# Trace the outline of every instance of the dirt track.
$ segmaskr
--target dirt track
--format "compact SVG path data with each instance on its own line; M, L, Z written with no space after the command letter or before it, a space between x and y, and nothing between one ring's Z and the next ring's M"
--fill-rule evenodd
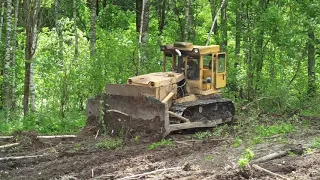
M152 150L147 149L150 143L136 142L127 142L125 145L114 150L101 150L96 148L95 144L103 138L94 139L94 136L80 137L76 139L65 139L43 140L36 139L35 135L26 133L18 137L21 144L15 147L0 149L0 157L31 155L45 155L41 157L15 160L4 160L0 161L0 179L119 179L138 174L150 172L157 170L157 172L151 173L144 176L138 176L132 179L223 179L275 179L274 177L264 172L260 172L254 169L244 171L240 171L237 164L238 159L243 151L243 147L233 148L233 139L218 140L220 139L212 139L192 141L186 140L187 136L175 135L170 138L174 141L173 146L160 147ZM315 152L311 154L297 155L288 155L284 157L268 161L264 163L257 163L258 165L275 173L283 175L291 179L295 177L298 179L320 179L320 153ZM258 145L252 148L256 158L300 144L308 146L317 134L317 132L301 132L287 136L287 143L275 142L267 142ZM11 143L12 140L6 142L1 140L0 145Z

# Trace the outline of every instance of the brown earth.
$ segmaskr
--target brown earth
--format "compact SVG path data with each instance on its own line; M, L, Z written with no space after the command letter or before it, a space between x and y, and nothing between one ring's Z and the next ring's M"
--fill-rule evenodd
M150 150L148 147L150 143L134 140L126 141L124 145L113 150L103 150L96 148L95 144L105 138L100 135L96 140L94 135L83 136L76 138L42 139L37 139L36 134L28 133L15 134L16 139L8 141L1 140L1 144L7 144L15 142L20 142L19 146L8 148L0 149L0 157L35 155L45 155L41 157L13 160L0 160L0 179L117 179L205 179L230 180L245 179L276 179L276 178L264 172L258 171L252 168L244 170L239 169L237 162L241 154L245 150L242 146L235 148L233 147L234 141L232 138L223 139L223 137L216 139L196 140L192 140L190 135L181 135L177 134L170 137L174 145L160 147ZM289 179L320 179L320 153L316 151L310 154L297 155L293 154L289 155L262 163L256 163L260 166L272 172L285 176ZM320 132L308 130L295 133L286 136L285 142L277 140L277 137L268 139L264 143L256 145L250 148L255 154L254 158L258 158L272 153L300 145L308 148L316 135ZM156 171L156 172L130 178L129 176Z

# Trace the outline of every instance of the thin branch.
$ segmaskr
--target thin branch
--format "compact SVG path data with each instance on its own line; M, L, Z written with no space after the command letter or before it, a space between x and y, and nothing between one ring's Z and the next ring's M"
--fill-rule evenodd
M183 168L179 167L173 167L175 168L170 168L158 169L154 171L143 173L130 176L124 177L118 180L124 180L133 179L140 178L144 176L157 173L161 172L170 171L179 171Z
M284 180L288 180L288 178L279 174L274 173L257 165L255 164L253 164L252 167L257 170L262 171L268 174L277 178L284 179Z
M33 156L20 156L8 157L0 158L0 161L13 160L23 159L30 158L36 158L45 156L43 155L35 155Z
M0 149L2 149L15 146L19 145L21 143L14 143L12 144L8 144L0 146Z

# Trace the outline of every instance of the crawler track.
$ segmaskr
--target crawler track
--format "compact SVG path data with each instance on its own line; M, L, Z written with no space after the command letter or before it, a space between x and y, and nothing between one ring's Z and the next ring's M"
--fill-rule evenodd
M233 101L229 99L221 98L214 98L212 99L206 99L189 102L179 103L174 104L170 109L172 111L178 114L187 118L192 122L199 121L212 121L221 119L224 120L228 119L233 117L235 113L235 109Z

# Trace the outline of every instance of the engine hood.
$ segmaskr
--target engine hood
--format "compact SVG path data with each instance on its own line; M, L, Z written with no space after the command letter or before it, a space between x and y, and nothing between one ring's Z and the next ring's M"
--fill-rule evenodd
M137 76L129 78L128 77L127 84L133 85L144 86L159 87L177 83L183 79L184 79L184 75L180 73L170 72L155 72L157 73L153 73L142 75Z

